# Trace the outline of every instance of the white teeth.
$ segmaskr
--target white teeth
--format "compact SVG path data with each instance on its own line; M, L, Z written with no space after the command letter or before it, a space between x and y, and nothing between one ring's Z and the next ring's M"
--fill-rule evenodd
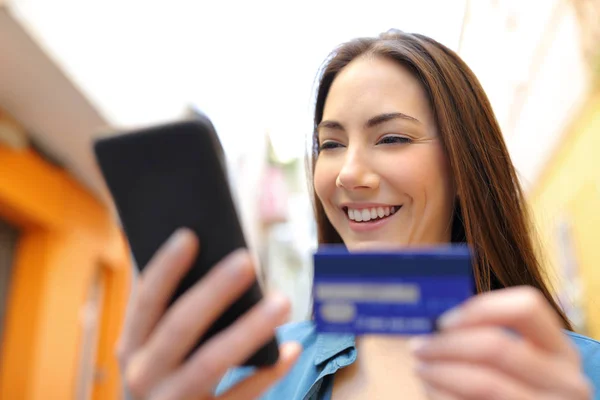
M347 214L349 219L358 222L364 222L378 219L386 217L394 214L400 207L391 207L379 207L368 209L355 209L347 208Z
M365 221L369 221L371 219L371 215L369 210L367 209L363 209L362 212L362 220Z
M358 222L360 222L364 219L362 219L362 214L360 210L354 210L354 220Z

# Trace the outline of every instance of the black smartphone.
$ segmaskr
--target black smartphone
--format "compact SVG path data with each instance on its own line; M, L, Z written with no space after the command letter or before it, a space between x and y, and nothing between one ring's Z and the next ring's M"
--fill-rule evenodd
M98 139L94 144L95 155L114 202L134 259L140 271L145 267L157 250L177 228L186 227L194 231L200 240L201 250L188 274L184 277L171 300L171 304L222 259L236 249L247 246L231 194L226 172L226 165L222 147L212 123L206 116L199 115L193 119L157 126ZM256 280L251 287L222 315L199 341L194 350L210 337L227 327L257 303L263 296L259 285ZM275 337L241 365L248 366L264 366L274 364L278 358L278 345Z

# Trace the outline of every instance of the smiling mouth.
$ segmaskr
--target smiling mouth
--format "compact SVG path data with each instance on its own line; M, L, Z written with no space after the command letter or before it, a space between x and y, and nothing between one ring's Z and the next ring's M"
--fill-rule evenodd
M385 219L395 214L402 206L381 206L377 207L358 209L354 209L347 207L343 207L343 211L347 214L346 215L349 219L354 222L363 223L374 222Z

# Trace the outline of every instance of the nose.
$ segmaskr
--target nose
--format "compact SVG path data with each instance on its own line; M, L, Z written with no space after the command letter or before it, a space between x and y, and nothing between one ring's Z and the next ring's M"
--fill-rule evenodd
M336 186L349 190L364 189L376 189L379 185L379 177L373 170L370 165L369 158L364 153L357 149L346 151L344 162L336 180Z

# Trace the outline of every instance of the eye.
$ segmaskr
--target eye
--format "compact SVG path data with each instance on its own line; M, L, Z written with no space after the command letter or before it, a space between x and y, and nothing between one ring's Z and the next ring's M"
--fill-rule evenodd
M342 144L334 141L325 141L319 145L319 152L327 150L331 150L337 148L342 147Z
M407 137L395 135L390 135L382 138L377 144L407 144L412 143L412 139L411 139Z

